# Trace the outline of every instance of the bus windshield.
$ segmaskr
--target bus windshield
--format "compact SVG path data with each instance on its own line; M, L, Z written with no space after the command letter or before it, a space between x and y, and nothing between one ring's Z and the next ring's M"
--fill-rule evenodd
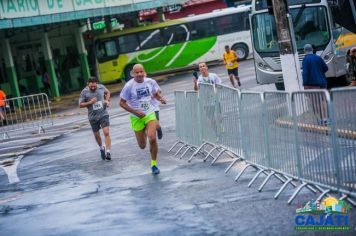
M304 9L296 8L290 9L294 24L294 28L296 40L297 50L302 50L305 44L313 44L316 48L325 47L330 40L331 35L328 25L327 11L326 7L320 6L315 7L307 7ZM255 49L258 53L265 54L279 54L279 48L274 17L273 15L268 14L268 11L263 13L257 14L252 17L252 32ZM299 13L297 22L294 21Z

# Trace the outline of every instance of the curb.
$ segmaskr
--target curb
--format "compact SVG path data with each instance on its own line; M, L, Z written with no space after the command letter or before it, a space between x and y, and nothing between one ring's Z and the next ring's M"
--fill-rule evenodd
M310 124L301 123L297 123L297 127L302 130L308 132L312 131L318 133L328 135L330 135L331 131L331 129L329 126L325 126ZM356 140L356 131L350 130L341 129L337 129L336 132L337 136L341 138L353 139ZM292 128L293 126L293 122L285 120L279 119L277 119L275 123L281 127L288 128Z

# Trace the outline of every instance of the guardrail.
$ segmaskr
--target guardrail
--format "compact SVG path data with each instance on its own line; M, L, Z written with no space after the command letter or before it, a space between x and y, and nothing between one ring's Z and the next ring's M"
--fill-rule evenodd
M43 94L38 94L14 98L6 100L6 107L3 113L5 119L0 121L0 134L3 139L10 138L12 132L20 130L24 130L33 129L39 132L45 132L45 126L53 126L53 121L51 115L51 109L49 103L48 98L46 94L42 93Z
M190 150L194 152L187 161L202 153L205 161L212 156L212 166L224 152L234 159L224 172L229 171L233 165L239 161L243 161L247 163L235 178L235 182L241 177L246 169L251 167L258 170L248 185L250 187L262 173L267 176L257 190L261 191L273 176L283 183L274 197L278 197L289 184L297 188L288 201L290 205L301 189L306 188L315 193L320 191L319 200L333 191L341 194L341 199L348 199L354 206L356 204L351 197L356 197L356 107L353 103L356 99L356 88L334 89L330 93L324 90L310 90L290 93L282 92L244 92L222 85L199 84L199 93L193 92L177 91L175 95L177 142L170 148L169 153L179 144L183 145L177 150L176 155L185 148L181 158Z

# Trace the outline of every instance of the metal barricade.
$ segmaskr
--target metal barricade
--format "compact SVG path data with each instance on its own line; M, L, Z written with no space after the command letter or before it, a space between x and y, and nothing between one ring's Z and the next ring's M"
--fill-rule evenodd
M264 92L264 102L265 114L264 118L266 125L268 154L269 156L269 167L274 170L282 173L286 175L290 175L297 178L298 174L298 162L296 148L296 140L295 131L293 128L293 120L289 93L283 92Z
M219 128L218 139L220 145L232 151L243 158L241 138L240 115L239 102L239 91L236 89L222 85L216 85L217 106L218 124L220 124Z
M225 171L226 173L239 158L249 163L240 171L235 180L239 179L243 172L250 166L258 170L249 185L253 183L259 175L263 173L267 176L258 190L260 191L272 175L281 181L283 185L276 194L276 199L289 183L295 187L294 179L301 182L288 201L290 204L302 188L306 187L314 193L318 191L322 194L316 199L320 200L332 190L343 194L341 200L345 198L354 205L356 205L348 196L356 197L356 107L353 103L356 99L356 89L333 89L330 96L326 90L309 90L290 93L282 92L243 92L221 85L199 84L198 101L194 92L187 93L184 101L185 105L175 103L178 110L183 109L186 115L177 117L177 135L185 132L184 140L194 146L204 142L194 153L196 154L206 143L210 143L213 147L206 156L205 161L215 149L220 152L214 159L212 164L216 161L220 154L227 150L235 154L237 158L233 161ZM199 127L200 133L196 131L195 127Z
M190 150L195 151L200 144L201 146L201 129L199 120L198 101L198 93L194 91L175 91L175 97L176 115L175 113L176 121L176 136L177 140L175 144L170 148L169 153L178 143L183 145L176 151L175 155L177 155L183 150L185 151L181 154L181 158Z
M337 187L338 185L338 167L336 162L337 158L336 148L333 144L332 136L332 132L330 124L330 97L326 90L311 90L313 91L292 92L292 104L294 119L294 127L296 134L297 155L300 160L300 169L298 175L298 177L312 183L317 183L328 188Z
M261 93L249 92L241 92L241 119L242 141L243 148L245 157L247 161L260 166L268 166L268 153L266 141L267 140L266 136L264 120L263 100L263 96Z
M203 142L217 143L218 131L218 123L216 119L216 97L214 85L209 84L205 84L201 83L203 84L199 84L199 107L201 126L202 138Z
M335 139L335 145L337 148L338 154L338 158L335 163L339 168L338 176L339 176L340 191L351 195L356 196L356 108L355 104L356 98L356 88L352 88L348 89L335 89L331 91L333 117L331 117L331 122L335 124L335 131L334 135Z
M42 94L38 94L20 97L5 100L8 108L4 112L5 120L1 120L0 134L5 138L9 138L12 132L19 130L37 129L40 134L41 131L45 132L45 126L49 126L53 125L53 121L51 115L51 111L47 95L43 93Z
M196 147L200 146L202 142L201 139L201 134L200 130L201 130L199 119L200 121L200 115L198 109L198 93L194 91L191 91L186 93L186 109L187 109L184 115L188 121L187 124L188 129L186 130L187 132L187 139L188 143L189 143L195 147Z
M184 121L185 113L184 115L185 109L184 111L185 95L185 91L174 91L175 101L175 119L176 127L180 127L176 129L176 136L177 140L184 141L185 141L184 131L185 127L184 125Z

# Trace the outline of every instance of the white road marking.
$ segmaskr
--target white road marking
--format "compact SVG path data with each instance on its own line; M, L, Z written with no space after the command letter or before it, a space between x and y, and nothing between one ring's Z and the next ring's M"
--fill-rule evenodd
M2 167L7 175L9 183L10 184L16 183L20 182L20 180L17 174L17 168L21 160L24 156L25 155L21 155L14 159L8 161L13 161L13 164L7 166L1 165L0 166L1 167Z

